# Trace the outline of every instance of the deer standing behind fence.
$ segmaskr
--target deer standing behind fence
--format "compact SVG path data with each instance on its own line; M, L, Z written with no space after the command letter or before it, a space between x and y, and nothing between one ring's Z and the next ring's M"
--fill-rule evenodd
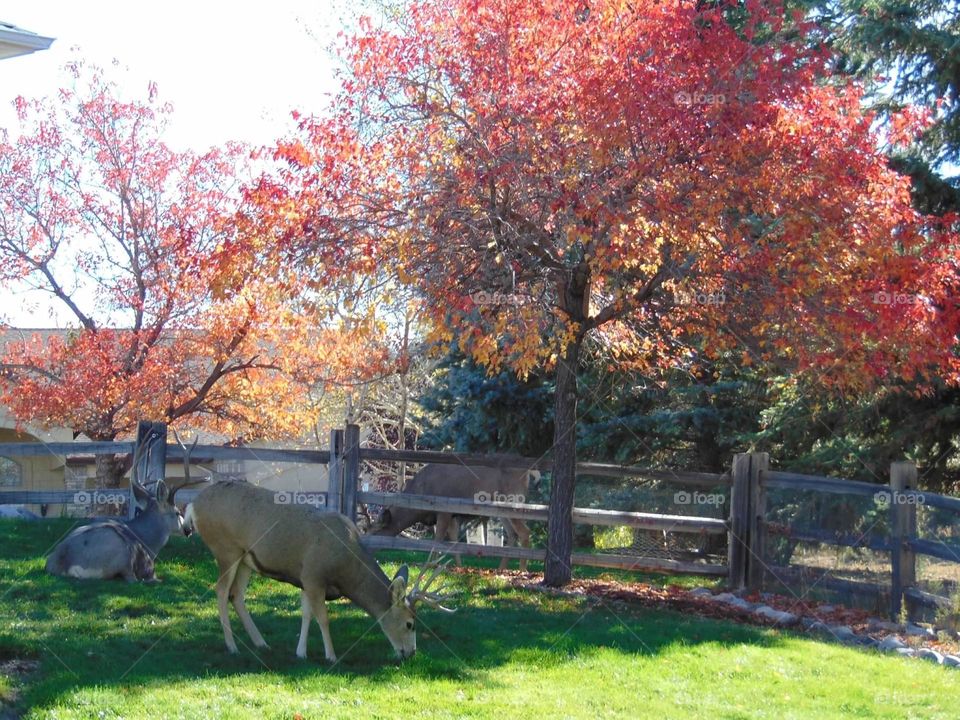
M539 471L513 467L495 467L442 464L427 464L406 483L401 492L411 494L468 499L477 502L488 502L503 498L516 502L524 502L529 490L530 476L539 479ZM454 514L427 510L420 510L389 506L384 509L370 530L370 534L377 535L395 536L416 523L436 524L435 537L439 540L449 537L453 541L458 540L458 529ZM524 521L512 518L504 520L505 529L508 525L507 537L523 547L530 547L530 530ZM520 569L525 572L528 561L520 559ZM507 558L501 558L500 569L506 568L508 562Z
M322 632L326 660L337 661L329 629L326 601L345 596L375 618L400 659L410 657L416 651L415 606L418 601L447 611L437 590L429 591L441 568L438 563L428 563L411 589L407 567L403 565L392 580L385 575L369 551L360 544L360 534L355 524L343 515L318 511L308 506L277 504L274 492L243 482L220 481L203 490L187 508L185 522L196 530L216 559L219 575L216 586L219 615L228 652L237 652L228 613L229 600L255 647L267 646L245 605L244 595L253 572L297 586L301 589L302 622L296 655L305 659L311 618L316 618Z

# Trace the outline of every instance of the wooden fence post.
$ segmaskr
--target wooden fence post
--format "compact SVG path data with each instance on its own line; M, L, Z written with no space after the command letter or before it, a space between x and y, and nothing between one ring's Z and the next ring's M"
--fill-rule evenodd
M330 456L328 469L327 509L332 512L343 513L343 459L344 431L340 429L332 429L330 435Z
M758 589L762 583L764 564L763 520L766 509L765 491L760 482L760 473L768 469L769 457L767 453L739 453L734 456L731 489L728 552L728 583L731 589L740 590L745 588Z
M916 557L914 552L907 547L906 543L916 538L917 521L916 516L916 503L909 498L905 497L904 493L915 490L917 483L917 467L911 462L892 462L890 470L890 481L891 563L891 620L898 621L901 613L904 591L916 584ZM908 620L911 608L907 602Z
M749 547L746 578L747 586L750 590L761 590L766 566L765 516L766 512L766 487L761 481L760 474L769 469L769 455L765 453L751 453L749 482L751 499L750 504L750 519L748 531Z
M359 482L360 458L360 427L355 424L348 424L345 431L344 444L343 501L344 508L343 513L353 521L356 521L357 509L357 495Z
M750 505L750 454L739 453L734 456L731 474L732 478L731 489L729 529L728 538L728 584L731 590L739 590L745 586L748 551L748 541Z
M166 471L166 459L167 427L165 423L145 421L139 421L133 457L137 460L135 466L131 468L130 478L131 486L130 502L128 504L128 518L134 518L136 505L133 501L133 482L135 481L144 486L164 479Z

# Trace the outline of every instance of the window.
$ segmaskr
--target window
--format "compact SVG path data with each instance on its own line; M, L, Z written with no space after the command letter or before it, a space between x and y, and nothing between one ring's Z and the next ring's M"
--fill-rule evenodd
M243 460L217 460L214 464L214 474L217 479L236 479L244 477L243 464Z
M86 467L78 467L67 465L64 473L65 487L68 490L79 491L85 489L87 481L87 472Z
M0 456L0 487L12 487L22 485L23 477L22 469L19 463L9 458Z

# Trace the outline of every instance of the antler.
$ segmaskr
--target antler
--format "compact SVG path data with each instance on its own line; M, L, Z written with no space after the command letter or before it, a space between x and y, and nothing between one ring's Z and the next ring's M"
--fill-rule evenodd
M456 611L441 604L452 597L441 593L445 588L443 582L431 592L430 588L446 569L450 562L450 557L443 561L441 557L434 558L436 553L432 550L427 561L420 569L419 573L408 595L411 604L422 602L427 605L445 612L452 613Z
M196 447L199 441L199 435L196 436L189 449L185 445L176 429L172 429L173 435L183 451L184 481L173 486L168 486L168 502L173 505L176 492L186 487L205 483L207 479L191 480L190 473L190 458L191 454Z

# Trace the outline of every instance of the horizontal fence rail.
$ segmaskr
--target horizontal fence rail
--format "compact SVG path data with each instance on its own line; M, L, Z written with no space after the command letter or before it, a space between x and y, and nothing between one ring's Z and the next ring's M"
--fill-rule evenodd
M889 487L860 481L854 481L830 477L825 477L778 471L763 471L759 473L760 483L768 488L803 490L840 494L849 494L865 496L872 496L885 490L889 491Z
M97 503L99 498L109 497L111 501L123 504L130 502L130 492L128 488L91 488L74 491L14 491L0 492L0 505L71 505L76 504L85 506ZM310 503L323 505L326 494L313 491L287 490L274 490L279 496L277 504L308 504L299 500L297 495L304 495L310 498ZM202 489L183 489L176 492L175 501L177 505L184 505L192 502Z
M268 462L279 462L321 464L329 464L330 452L324 450L241 447L230 447L210 445L198 445L189 451L194 462L210 460L246 460ZM33 443L0 443L0 456L15 457L60 456L134 454L134 442L75 442L53 443L31 442ZM176 444L166 444L166 455L167 459L182 460L184 456L183 448Z
M764 523L764 527L771 536L784 537L803 542L820 543L843 547L864 547L878 551L890 551L893 547L889 540L874 535L845 532L838 532L814 528L798 527L773 523Z
M544 522L548 520L549 507L545 505L499 502L477 502L466 499L398 493L359 492L358 502L379 505L478 516L511 518ZM728 532L725 520L718 519L580 508L573 508L573 523L610 526L628 526L639 529L689 533L722 534Z
M923 591L912 587L904 590L904 595L911 601L917 604L933 608L949 610L953 608L953 603L950 599Z
M371 550L434 551L456 555L460 554L477 557L495 557L544 561L546 557L546 550L511 547L490 546L429 540L418 540L401 537L363 536L360 541ZM573 553L571 560L573 565L640 571L708 576L726 576L728 571L725 565L702 564L665 559L623 555L583 553Z
M930 507L951 511L956 513L960 513L960 498L941 495L924 491L914 491L916 490L902 493L903 498L919 506Z
M787 581L806 583L813 587L821 587L827 589L862 595L876 596L889 593L889 587L881 584L864 581L848 580L831 576L828 570L801 566L790 567L778 566L769 566L766 571L773 581L767 585L776 592L778 584L782 583L780 590L784 589Z
M952 546L941 542L919 539L907 540L908 547L915 552L947 561L960 563L960 546L956 545Z
M544 471L552 469L553 461L547 458L534 458L503 454L481 454L371 448L361 448L359 454L362 461L384 461L438 464L457 464L482 467L510 467ZM577 474L581 476L612 477L639 477L677 484L704 487L712 487L731 484L730 473L709 473L682 471L605 463L583 462L577 464Z
M133 454L135 444L132 442L92 442L54 442L50 443L40 442L0 443L0 455L14 457L61 456L109 454Z

